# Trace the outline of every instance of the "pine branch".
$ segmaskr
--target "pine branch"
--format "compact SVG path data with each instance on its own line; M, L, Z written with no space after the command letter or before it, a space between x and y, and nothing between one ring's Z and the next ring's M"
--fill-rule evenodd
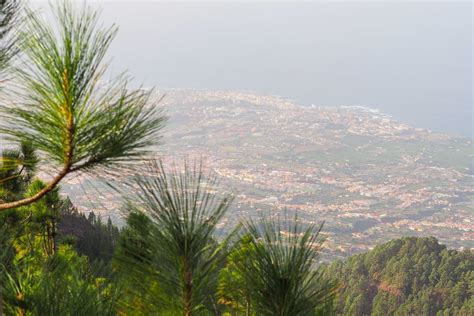
M43 157L47 165L60 170L53 178L46 187L31 197L8 203L0 203L0 211L26 205L38 200L53 189L69 174L76 172L91 172L95 174L133 164L149 154L152 146L158 143L166 118L159 107L150 105L152 92L141 89L132 90L128 89L128 78L123 75L116 78L105 85L101 80L107 68L103 61L105 55L117 32L117 27L103 28L99 27L98 14L86 6L76 8L68 1L55 8L56 18L56 25L51 25L42 17L28 10L25 24L18 33L19 40L17 46L21 53L20 67L15 68L14 99L19 103L0 106L0 112L4 121L0 122L0 132L5 139L13 144L28 143L39 152L39 157Z

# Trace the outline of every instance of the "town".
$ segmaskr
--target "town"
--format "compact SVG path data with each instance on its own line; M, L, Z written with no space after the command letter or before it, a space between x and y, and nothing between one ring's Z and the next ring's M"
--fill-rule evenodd
M261 212L275 216L287 212L296 213L303 221L324 223L323 232L325 238L323 257L332 259L371 249L379 243L402 236L434 236L454 249L474 248L474 205L473 166L474 148L471 140L449 136L411 127L374 110L359 106L324 107L320 106L301 106L290 100L275 96L265 96L243 92L221 91L172 90L159 92L156 97L165 96L160 104L170 117L157 157L177 164L184 159L191 160L202 159L205 166L214 172L220 180L220 189L233 192L236 197L233 210L221 226L230 228L243 218L255 217ZM85 210L94 209L120 223L120 199L112 191L108 191L98 181L82 189L70 189L83 183L78 177L65 186L65 191L76 192L72 199ZM128 175L123 173L116 176L122 179Z

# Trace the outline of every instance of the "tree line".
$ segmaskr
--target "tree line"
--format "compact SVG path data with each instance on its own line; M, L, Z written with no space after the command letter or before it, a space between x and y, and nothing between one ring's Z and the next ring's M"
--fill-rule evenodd
M434 315L438 316L457 315L472 315L474 311L474 252L469 250L462 251L450 250L441 244L433 237L417 238L413 236L394 240L378 246L366 253L352 256L348 260L335 262L326 268L324 274L329 278L337 277L340 285L339 293L336 303L336 313L342 315Z

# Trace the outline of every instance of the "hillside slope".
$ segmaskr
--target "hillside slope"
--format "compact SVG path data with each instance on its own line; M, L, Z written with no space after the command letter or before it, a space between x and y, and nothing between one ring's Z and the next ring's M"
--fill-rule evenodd
M409 237L390 241L366 253L352 256L344 261L338 261L330 265L325 273L330 277L339 279L340 285L340 293L337 303L337 310L339 315L474 315L474 252L449 250L444 245L440 245L435 238L422 238Z

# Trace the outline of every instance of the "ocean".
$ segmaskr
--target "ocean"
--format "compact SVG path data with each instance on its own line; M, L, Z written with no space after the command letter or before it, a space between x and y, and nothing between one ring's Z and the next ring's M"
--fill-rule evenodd
M218 90L243 90L286 97L305 105L338 106L362 105L376 109L410 125L458 136L473 137L472 32L472 2L408 2L404 1L356 2L273 3L267 2L192 2L179 3L152 1L98 1L93 4L102 10L103 24L118 23L120 30L108 57L112 59L111 74L127 69L134 78L134 84L162 88L184 88Z

